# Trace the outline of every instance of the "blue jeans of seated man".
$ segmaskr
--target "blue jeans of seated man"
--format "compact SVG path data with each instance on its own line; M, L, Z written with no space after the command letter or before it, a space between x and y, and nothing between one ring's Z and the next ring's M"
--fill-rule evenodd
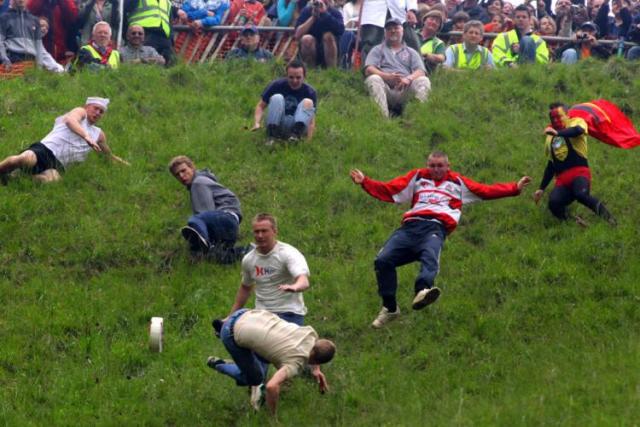
M354 32L349 31L345 31L340 38L339 43L339 66L344 69L349 69L351 65L351 57L352 51L354 47L356 36Z
M564 51L562 53L561 59L561 63L566 64L576 64L578 61L578 52L574 49L571 48Z
M629 50L626 57L628 60L636 60L640 59L640 46L634 46L629 49Z
M414 287L415 294L424 288L432 288L439 269L439 258L446 236L445 227L439 222L423 220L415 220L406 222L392 234L378 254L374 263L377 279L379 296L384 297L394 297L397 290L397 278L396 267L402 266L415 261L420 261L421 265L419 273L415 280Z
M536 63L536 42L531 36L525 36L520 39L519 44L520 45L518 57L518 63Z
M226 363L217 365L215 369L219 372L229 376L235 379L237 386L258 385L265 381L268 369L269 362L251 351L237 346L233 340L233 327L236 321L248 309L242 309L233 313L224 324L221 330L220 337L233 359L235 363ZM274 313L284 320L302 327L304 324L304 316L289 312ZM256 384L259 372L262 380Z
M222 211L205 211L190 217L188 221L188 225L193 228L210 243L214 245L221 243L228 246L233 246L237 239L239 226L238 221L235 216L228 212Z
M301 135L306 135L309 126L315 114L315 106L311 108L305 108L302 101L298 104L294 115L286 115L286 105L284 96L280 94L276 94L270 97L268 108L268 112L266 120L268 134L270 128L275 127L276 134L269 134L270 137L287 138L293 134L294 125L298 123L305 127Z

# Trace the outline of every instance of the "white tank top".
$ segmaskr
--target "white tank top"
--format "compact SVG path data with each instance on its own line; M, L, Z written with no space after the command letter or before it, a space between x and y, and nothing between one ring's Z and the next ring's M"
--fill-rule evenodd
M54 126L51 132L42 139L41 143L47 147L52 152L56 158L65 168L72 163L85 161L89 153L92 149L85 140L68 128L64 121L64 115L56 118ZM86 118L80 122L82 127L87 131L92 140L97 141L101 131L99 127L89 124Z

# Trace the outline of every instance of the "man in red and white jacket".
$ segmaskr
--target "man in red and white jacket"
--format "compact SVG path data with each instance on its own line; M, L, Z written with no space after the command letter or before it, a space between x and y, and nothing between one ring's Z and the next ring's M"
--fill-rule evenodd
M531 177L523 176L518 182L502 183L489 185L478 183L449 169L448 155L437 150L427 157L427 168L415 169L404 175L387 182L376 181L366 177L360 170L355 169L350 172L353 182L360 185L367 193L380 200L393 203L411 202L411 208L403 216L402 226L395 231L378 254L374 263L378 285L378 290L383 302L383 307L371 326L378 328L401 315L396 300L397 280L396 267L420 260L422 265L415 282L415 296L412 306L413 310L419 310L436 301L441 291L433 284L439 269L439 257L446 236L454 231L460 219L462 205L482 200L488 200L519 195L524 187L530 183Z

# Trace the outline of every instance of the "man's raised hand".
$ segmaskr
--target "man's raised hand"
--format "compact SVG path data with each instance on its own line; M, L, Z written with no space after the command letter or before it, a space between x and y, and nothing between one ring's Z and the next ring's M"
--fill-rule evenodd
M354 169L350 171L350 175L353 182L356 184L361 185L364 180L365 176L361 171L357 169Z
M531 177L527 176L523 176L517 183L517 187L519 192L521 192L531 181Z

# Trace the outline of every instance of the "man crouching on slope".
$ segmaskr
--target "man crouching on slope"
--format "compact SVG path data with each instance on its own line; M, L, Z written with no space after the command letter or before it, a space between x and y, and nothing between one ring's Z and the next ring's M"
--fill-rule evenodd
M64 171L70 164L85 161L91 150L104 154L111 159L127 165L130 164L112 153L106 142L106 137L104 133L96 124L106 112L109 100L104 98L88 97L84 106L75 108L64 115L56 118L52 131L39 142L34 143L20 154L8 157L0 163L0 179L6 185L8 173L18 168L24 168L30 171L34 179L41 182L52 182L61 179L60 172Z
M318 384L321 394L328 390L328 385L319 365L327 363L333 359L336 349L335 344L329 340L319 338L315 330L309 326L300 326L282 319L275 314L265 310L253 310L241 309L236 311L225 320L220 332L220 338L233 359L232 363L211 355L206 363L209 367L236 380L237 386L260 386L258 393L262 393L262 384L266 382L265 396L258 396L258 400L264 397L271 413L275 415L281 389L285 381L299 375L307 366ZM267 381L267 366L264 361L274 364L277 370ZM257 407L262 402L257 402Z
M494 199L519 195L524 187L530 183L531 177L523 176L518 182L502 183L487 185L476 182L449 169L448 155L439 151L434 151L427 157L427 168L415 169L404 175L387 182L376 181L366 177L360 170L355 169L350 172L352 180L372 196L383 201L395 203L411 202L411 209L404 214L402 224L390 237L378 254L374 262L378 285L378 290L383 302L383 307L371 326L378 328L401 315L396 300L397 280L396 267L420 260L422 266L415 282L415 296L412 306L413 310L419 310L436 301L441 291L433 285L439 269L440 253L447 235L454 231L460 219L462 205L476 201Z

